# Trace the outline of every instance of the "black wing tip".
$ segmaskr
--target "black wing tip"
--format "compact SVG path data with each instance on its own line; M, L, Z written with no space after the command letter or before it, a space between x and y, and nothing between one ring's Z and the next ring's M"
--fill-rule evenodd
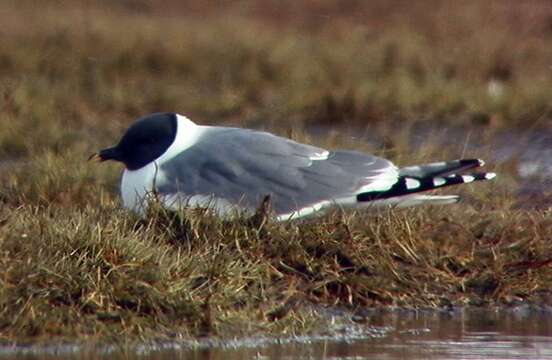
M453 185L465 183L470 183L476 181L480 181L491 180L495 178L497 174L493 172L484 172L480 173L474 172L475 173L459 174L452 174L447 176L439 177L433 177L432 179L434 183L436 179L442 179L446 181L441 185L435 186L435 188L438 188L449 185Z
M496 173L492 172L484 172L480 173L454 174L443 176L430 176L422 178L418 178L409 176L401 176L391 189L383 191L375 191L357 194L357 201L362 202L377 200L391 197L408 195L416 193L438 189L449 186L469 183L477 181L491 180L496 177Z
M492 172L487 172L483 173L475 173L469 174L474 177L475 180L490 180L494 179L497 175L496 173Z
M463 159L459 160L459 162L462 167L466 166L473 167L481 167L485 165L485 164L484 160L477 158L474 158L470 159Z

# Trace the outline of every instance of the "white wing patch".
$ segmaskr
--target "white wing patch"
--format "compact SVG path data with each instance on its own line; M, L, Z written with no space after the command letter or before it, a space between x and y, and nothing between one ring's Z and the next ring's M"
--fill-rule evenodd
M464 183L466 183L473 182L475 179L475 177L470 175L463 175L461 176Z
M440 177L434 177L433 179L433 183L435 187L438 187L443 185L447 182L446 181L444 178Z
M376 191L384 191L388 190L398 181L399 175L398 169L392 164L390 162L388 167L382 168L377 170L375 175L366 177L365 179L370 180L370 183L366 184L356 191L357 194L360 193Z
M330 153L329 151L325 150L322 152L313 154L313 155L309 157L309 159L314 161L327 160Z
M421 184L420 181L417 180L412 178L407 178L405 179L406 183L406 188L410 190L419 188Z

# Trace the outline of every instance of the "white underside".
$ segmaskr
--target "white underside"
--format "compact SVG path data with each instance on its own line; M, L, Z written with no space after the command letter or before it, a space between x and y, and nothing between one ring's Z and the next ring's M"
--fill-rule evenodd
M366 202L363 208L372 208L377 209L382 207L403 208L421 205L437 205L452 204L459 201L459 197L456 195L430 195L412 194L401 196L388 198L388 199L377 200Z
M430 195L412 194L365 202L358 202L354 196L333 201L326 201L285 214L277 215L275 220L280 221L295 220L301 218L305 218L322 215L332 208L353 209L369 210L367 211L395 208L404 208L421 205L437 205L452 204L458 202L459 198L457 195Z

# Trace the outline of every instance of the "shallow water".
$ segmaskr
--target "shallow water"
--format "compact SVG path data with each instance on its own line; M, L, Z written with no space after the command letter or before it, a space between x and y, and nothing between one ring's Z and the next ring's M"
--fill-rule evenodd
M272 344L260 347L229 349L211 349L187 353L186 358L233 359L258 358L309 359L315 358L334 359L494 359L535 359L552 358L552 313L519 309L515 311L500 311L476 310L449 312L416 312L406 311L368 316L365 324L350 325L332 330L335 333L297 339L287 344ZM166 352L168 358L179 353Z
M458 309L447 311L369 311L360 316L334 310L328 311L325 315L336 320L327 331L310 336L279 338L258 337L224 340L210 339L138 345L130 348L67 345L54 345L38 347L0 347L0 357L17 357L23 359L80 358L120 358L143 359L223 359L228 360L251 359L393 359L552 359L552 309L532 309L528 307L519 307L514 309Z

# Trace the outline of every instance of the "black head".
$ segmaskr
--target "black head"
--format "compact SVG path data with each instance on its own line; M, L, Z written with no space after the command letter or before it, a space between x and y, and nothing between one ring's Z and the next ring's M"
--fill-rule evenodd
M168 149L175 139L177 130L177 121L176 114L172 113L154 113L146 116L136 121L126 132L116 146L102 150L97 154L92 155L91 159L93 158L100 161L113 160L122 162L130 170L136 170L148 164L156 159L160 156Z

